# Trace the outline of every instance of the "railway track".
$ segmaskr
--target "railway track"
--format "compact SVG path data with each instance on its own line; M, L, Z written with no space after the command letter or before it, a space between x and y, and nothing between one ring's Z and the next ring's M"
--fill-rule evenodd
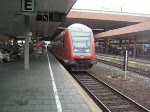
M144 76L150 77L150 71L146 71L146 70L139 69L132 67L130 67L128 66L127 70ZM99 59L97 59L99 62L113 66L123 69L123 65L122 64L118 64L107 61Z
M105 112L150 112L150 110L147 109L134 101L121 93L116 90L100 80L92 75L86 72L82 72L78 73L74 73L72 74L73 76L80 84L90 95L95 101L101 109Z

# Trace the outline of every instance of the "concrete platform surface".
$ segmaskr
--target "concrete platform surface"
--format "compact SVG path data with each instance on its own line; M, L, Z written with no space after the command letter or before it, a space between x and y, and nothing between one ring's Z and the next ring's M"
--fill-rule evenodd
M44 53L40 55L36 58L34 54L34 53L30 55L30 69L25 71L24 66L23 59L18 60L14 62L0 64L0 112L101 112L101 111L76 82L68 73L59 63L52 54L48 51L48 53L45 51Z

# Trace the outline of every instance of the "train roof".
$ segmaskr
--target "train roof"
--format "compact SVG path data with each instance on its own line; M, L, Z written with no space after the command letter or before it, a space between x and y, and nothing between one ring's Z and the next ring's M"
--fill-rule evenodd
M69 31L80 31L89 32L93 32L91 31L93 30L85 25L79 23L75 23L71 25L67 28Z
M55 41L62 35L63 35L64 32L66 32L66 30L73 31L79 31L83 32L81 31L86 32L92 32L92 29L85 25L79 23L75 23L71 25L58 35L53 41Z

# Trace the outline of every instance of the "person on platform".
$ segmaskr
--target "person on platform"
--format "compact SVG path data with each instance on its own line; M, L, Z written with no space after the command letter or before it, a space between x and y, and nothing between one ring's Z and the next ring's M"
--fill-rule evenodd
M0 62L3 62L3 50L4 49L0 48Z

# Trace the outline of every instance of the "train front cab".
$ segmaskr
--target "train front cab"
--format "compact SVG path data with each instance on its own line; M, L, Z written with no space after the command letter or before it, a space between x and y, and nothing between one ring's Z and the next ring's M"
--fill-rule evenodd
M92 65L97 63L97 61L95 59L95 50L94 37L92 32L91 31L89 32L70 32L70 41L72 48L71 53L71 57L68 61L68 64L72 71L84 71L89 70L92 66Z

